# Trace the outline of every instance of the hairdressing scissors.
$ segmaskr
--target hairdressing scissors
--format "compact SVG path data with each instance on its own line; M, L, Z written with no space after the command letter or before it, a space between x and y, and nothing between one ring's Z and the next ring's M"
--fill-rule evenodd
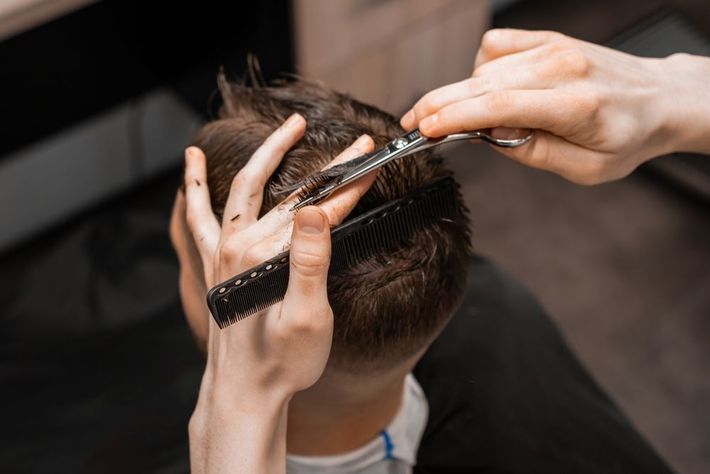
M306 206L314 204L325 199L338 189L381 167L392 160L440 145L463 140L480 139L497 146L509 148L518 147L527 143L532 139L534 133L532 129L525 137L513 139L502 139L496 138L481 130L471 132L452 134L444 137L430 138L422 135L418 128L392 140L379 150L333 168L331 172L326 171L314 177L309 181L316 184L316 188L306 192L298 203L293 206L292 210L296 210ZM337 173L333 173L337 168Z

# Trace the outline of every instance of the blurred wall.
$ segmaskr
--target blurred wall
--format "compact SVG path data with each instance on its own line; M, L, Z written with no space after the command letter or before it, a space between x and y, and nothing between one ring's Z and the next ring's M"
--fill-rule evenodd
M214 97L217 72L221 66L232 77L240 77L245 70L247 53L259 56L267 80L294 69L291 0L262 0L258 2L224 2L217 0L174 2L167 7L151 2L124 0L117 2L96 2L92 0L0 0L0 128L3 134L0 143L0 245L0 255L107 199L130 189L163 172L180 167L182 150L200 121L219 103Z
M335 89L351 93L355 97L395 114L403 112L422 94L436 87L470 77L481 36L490 22L488 2L484 0L346 0L341 1L319 0L295 0L294 7L297 70L303 75L321 80Z

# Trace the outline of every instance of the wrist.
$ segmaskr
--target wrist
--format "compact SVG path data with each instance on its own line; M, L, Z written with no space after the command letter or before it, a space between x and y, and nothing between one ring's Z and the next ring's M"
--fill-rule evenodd
M228 432L235 433L240 432L249 433L253 437L256 432L274 431L269 428L278 428L288 409L288 402L280 405L270 404L262 404L258 406L251 405L247 408L241 403L225 403L203 402L196 406L189 422L189 430L191 437L201 438L209 432Z
M257 400L252 396L241 397L239 393L231 393L229 397L214 393L203 393L202 388L199 399L188 426L191 457L205 468L201 469L192 468L199 472L234 472L235 467L244 472L272 472L276 467L285 465L286 449L286 426L289 399L267 396Z
M274 382L279 377L260 377L237 373L225 364L216 364L208 361L201 383L197 407L201 407L223 411L252 412L256 410L263 410L270 413L275 412L286 407L294 393Z
M216 420L229 424L237 424L245 420L250 420L266 422L277 419L287 410L291 395L281 391L273 390L257 390L252 386L245 387L231 386L212 381L208 383L203 379L198 400L192 417L197 421L196 428L206 424L211 424Z
M663 131L661 135L666 138L663 152L668 153L681 151L703 153L710 153L710 88L706 79L710 76L710 58L683 54L675 54L659 60L655 60L658 67L658 75L663 83L661 90L662 97L657 101L662 106L660 112L663 118Z

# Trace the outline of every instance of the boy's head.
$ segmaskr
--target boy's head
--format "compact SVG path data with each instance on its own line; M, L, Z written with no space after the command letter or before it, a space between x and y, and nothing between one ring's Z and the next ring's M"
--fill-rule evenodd
M464 289L470 254L469 224L465 211L457 221L445 219L419 229L404 245L384 251L355 266L330 276L328 283L329 300L334 313L334 335L329 368L351 373L364 373L390 368L420 352L431 342L457 308ZM294 184L319 170L363 134L370 134L378 148L403 132L393 117L377 109L315 84L298 81L271 87L249 87L228 82L220 75L219 83L224 103L217 119L201 127L192 143L203 150L207 158L208 183L214 211L220 220L233 178L267 137L293 113L298 112L306 119L307 129L302 139L287 153L265 189L261 216L277 204L282 196L276 196L272 190ZM440 157L428 150L390 163L381 170L375 182L350 215L355 216L400 197L450 174ZM170 231L181 262L180 292L188 320L201 345L206 332L205 293L200 261L182 216L174 216Z

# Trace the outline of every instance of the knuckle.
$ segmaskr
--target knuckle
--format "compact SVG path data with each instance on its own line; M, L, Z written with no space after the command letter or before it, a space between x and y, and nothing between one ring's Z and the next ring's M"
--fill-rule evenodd
M578 175L575 180L577 184L588 186L599 184L605 181L606 168L600 160L593 160L586 164L585 171Z
M271 335L276 346L277 347L288 347L289 342L293 340L293 333L289 327L290 321L285 324L279 324L276 328Z
M205 221L202 216L198 213L193 211L194 212L187 212L185 218L186 223L189 230L195 239L199 241L203 240L202 236L206 229Z
M670 55L667 59L672 60L686 60L692 58L692 55L688 53L684 52L678 52Z
M232 192L237 190L244 191L251 191L259 186L263 186L266 181L264 174L261 170L257 169L252 165L247 164L245 167L240 170L233 180L231 190Z
M427 93L415 106L415 114L419 117L424 117L429 114L427 113L435 107L434 100L431 93Z
M474 94L482 89L482 87L485 81L482 77L473 77L465 81L466 91L470 94Z
M534 167L540 169L547 169L550 161L549 152L545 149L540 150L536 150L536 152L529 155L528 160L529 164Z
M239 254L234 244L229 241L222 244L219 250L219 261L224 265L228 266L232 266L237 262Z
M506 91L496 91L486 95L484 105L491 113L495 113L508 108L512 105L511 99L511 95Z
M321 209L325 214L328 222L331 226L340 224L344 218L348 210L349 206L342 206L338 205L333 207L321 208Z
M601 184L606 181L606 172L603 168L599 168L595 166L595 168L591 171L588 179L582 184L589 186Z
M328 255L306 250L300 250L291 254L291 263L293 267L300 275L307 276L316 276L321 274L326 271L329 264L329 257Z
M281 127L276 130L276 131L266 138L262 145L258 148L258 153L275 154L285 154L289 148L289 143L290 129Z
M568 37L561 33L554 31L546 30L542 32L545 36L545 40L549 42L563 42L569 39L568 38Z
M231 184L231 190L239 189L245 186L249 181L248 175L249 171L245 167L240 170L234 177Z
M472 74L472 79L478 80L487 74L491 66L491 63L485 63L475 68Z
M578 48L573 48L568 50L559 58L560 66L569 73L575 76L582 77L588 75L590 68L590 61L586 54Z
M285 326L284 336L288 335L292 339L293 335L306 336L313 334L315 331L311 324L308 314L304 312L300 312L295 315L291 315L286 328Z
M255 168L251 170L250 175L251 180L250 182L250 186L256 189L256 188L263 187L270 177L267 170L265 168L259 167L260 168ZM285 151L279 153L283 154L287 150L283 150Z
M255 176L254 168L247 163L239 172L237 175L237 179L239 184L244 186L249 184L254 180Z
M270 149L272 154L276 154L281 155L285 154L289 149L289 144L287 140L288 138L287 131L282 131L278 137L274 137L270 144Z
M315 322L316 318L314 318L310 311L302 310L293 315L290 319L290 330L294 332L303 333L309 333L315 331Z
M332 317L332 310L328 307L323 309L309 308L300 309L294 314L290 315L289 320L289 331L303 333L314 334L318 334L329 330Z
M186 187L192 187L197 185L197 183L204 171L204 164L197 166L193 165L186 165L184 172L184 181Z
M185 215L185 220L189 229L194 229L197 227L198 221L197 216L196 218L195 212L188 208Z
M585 90L575 97L576 105L579 114L589 120L594 120L598 115L601 109L602 100L596 92L588 90Z
M541 53L558 61L559 61L561 56L563 56L565 52L568 48L568 46L564 40L555 40L549 42L541 49Z
M260 264L265 261L268 257L264 251L257 244L245 250L242 257L243 268L250 268Z
M504 30L498 29L492 29L485 32L481 40L481 49L486 52L490 52L495 51L496 48L501 39L502 35L505 34Z
M533 147L527 149L521 148L519 152L522 154L517 158L522 162L537 169L548 169L550 161L550 150L549 145L546 140L536 140ZM512 152L515 153L517 149Z
M482 77L472 77L466 81L466 88L467 92L471 97L475 97L485 93L489 92L495 88L491 86L491 81L486 77L480 76Z

